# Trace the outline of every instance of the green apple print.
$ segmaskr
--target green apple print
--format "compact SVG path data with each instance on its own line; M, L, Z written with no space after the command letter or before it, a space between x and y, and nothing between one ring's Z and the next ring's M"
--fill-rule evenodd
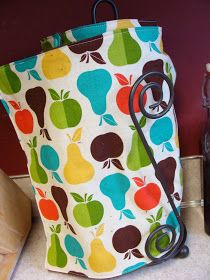
M61 226L60 224L55 227L56 226L51 226L50 229L52 233L51 238L51 243L49 249L48 248L47 259L48 263L52 266L63 268L67 265L67 256L63 249L62 249L58 235L61 231Z
M120 173L116 173L111 175L110 175L103 178L100 184L100 189L102 193L110 199L113 206L116 210L120 211L120 220L122 219L123 215L129 219L135 219L134 215L130 209L125 209L126 201L126 197L125 199L126 194L130 187L130 182L128 178L124 175Z
M0 68L0 91L4 93L4 94L11 95L19 92L21 88L21 82L19 78L16 74L16 73L12 71L10 66L9 64L1 67Z
M16 70L19 72L27 72L28 76L28 80L32 79L31 78L31 75L35 80L40 81L41 79L41 78L37 71L33 69L35 67L37 60L37 56L32 56L34 57L27 58L14 62Z
M171 119L168 117L163 117L163 118L156 120L153 124L150 129L150 136L151 140L155 145L159 145L163 144L162 149L162 153L166 147L166 150L170 152L174 151L174 150L170 142L169 141L171 138L173 134L173 125Z
M82 247L78 241L72 236L68 234L66 236L64 241L66 249L70 255L76 258L75 260L75 264L79 263L80 266L85 270L87 270L87 268L83 260L82 259L84 256L84 252Z
M49 112L51 120L55 127L59 128L57 129L62 129L74 127L78 125L81 120L82 114L82 110L80 105L76 100L69 98L70 91L65 92L62 89L59 95L54 89L49 89L49 90L51 97L54 101L51 105L50 108Z
M134 132L132 138L132 142L130 151L127 157L127 165L128 169L133 170L131 171L136 171L143 167L145 167L151 164L151 162L147 152L140 138L138 133L135 128L135 126L131 125L130 128L135 131ZM146 124L146 117L144 116L143 115L139 122L140 127L143 128ZM151 147L150 148L153 155L153 151Z
M103 69L96 69L98 70L89 71L82 73L79 77L77 81L77 85L78 89L81 93L83 95L88 99L91 105L92 109L95 114L100 116L100 121L99 126L101 126L103 121L112 126L116 126L117 124L112 115L110 114L105 114L107 106L107 100L106 102L107 95L111 87L112 83L112 78L109 72Z
M158 53L162 53L161 52L158 48L154 42L156 41L159 35L159 33L158 26L153 26L151 27L141 27L135 28L136 33L140 40L143 42L149 43L150 51L154 50L155 51Z
M60 164L59 157L56 151L49 145L43 145L40 150L40 158L42 163L45 168L51 171L52 171L52 177L55 178L56 181L60 183L64 183L63 182L59 175L56 171L59 167Z
M113 41L108 50L108 57L111 63L116 66L122 66L136 63L140 60L141 56L141 48L139 44L138 44L136 40L134 40L130 34L128 29L120 29L122 30L117 30L113 32L114 36Z
M100 201L95 200L91 200L93 199L93 194L88 196L87 192L84 196L84 198L80 195L77 193L73 193L73 192L69 194L71 194L73 198L78 204L74 207L73 212L74 217L78 224L81 226L86 228L89 227L99 224L103 217L104 213L104 208Z
M152 215L150 215L150 217L146 219L150 224L150 234L160 226L160 221L162 217L163 206L158 211L156 217L155 217ZM158 256L158 255L162 253L156 248L156 242L159 236L163 234L163 231L161 230L157 232L151 240L150 244L149 249L150 254L154 257ZM161 249L167 248L170 242L170 239L168 235L164 235L159 241L158 243Z
M30 139L29 142L27 144L31 150L31 156L30 173L31 177L34 182L38 183L45 184L48 182L48 178L46 173L44 169L43 169L39 163L39 162L36 150L35 150L37 147L37 137L35 136L32 141Z
M173 79L171 71L171 67L172 68L170 64L168 63L167 62L165 68L166 66L166 72L168 77L171 81L173 84Z

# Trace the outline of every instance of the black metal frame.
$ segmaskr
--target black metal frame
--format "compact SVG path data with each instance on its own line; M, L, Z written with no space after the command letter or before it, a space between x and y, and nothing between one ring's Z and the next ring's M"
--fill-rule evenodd
M134 112L134 97L137 92L138 86L146 79L153 76L160 76L168 85L170 93L169 101L162 111L155 114L151 114L146 111L143 104L144 95L148 89L156 88L159 92L161 98L154 104L149 106L150 109L158 108L163 100L163 92L162 88L159 83L155 82L149 82L143 87L139 96L139 106L142 113L145 117L152 119L156 119L160 118L166 114L170 110L173 103L174 97L174 92L173 85L170 79L166 75L161 72L149 72L142 75L137 79L132 88L129 99L129 107L130 115L136 129L149 157L161 184L174 213L179 225L180 229L180 234L178 239L176 242L177 236L175 229L171 226L166 224L162 225L157 228L151 233L147 239L145 246L145 251L149 259L156 263L159 263L164 261L179 254L183 248L186 253L186 257L189 252L187 247L183 247L185 242L187 234L186 229L182 221L172 198L168 190L166 182L160 170L152 153ZM158 251L162 253L167 252L159 257L155 257L150 254L149 249L154 236L158 234L155 244ZM160 248L159 243L162 237L169 234L170 231L172 235L169 245L165 248ZM161 231L163 230L168 230L165 232Z

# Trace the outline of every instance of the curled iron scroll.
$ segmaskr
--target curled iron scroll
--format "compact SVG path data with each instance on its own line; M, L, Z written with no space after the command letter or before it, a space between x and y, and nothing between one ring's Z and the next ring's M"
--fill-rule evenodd
M180 229L180 233L178 239L177 237L176 230L172 226L165 224L166 225L161 225L152 232L147 239L145 246L145 251L148 257L155 263L162 262L172 257L176 256L184 245L186 238L187 233L184 225L182 221L172 198L168 191L167 185L156 162L141 128L135 114L134 107L134 97L137 92L138 86L149 77L155 76L159 76L167 83L169 90L169 95L170 93L168 104L166 104L161 112L155 112L153 110L153 114L147 112L144 106L144 95L148 89L156 88L160 95L160 99L153 104L148 107L152 110L160 106L163 100L163 92L162 88L159 83L155 82L150 82L145 85L142 89L139 96L139 106L142 113L145 117L152 119L157 119L165 115L171 108L173 104L174 98L174 90L173 85L170 79L163 73L154 71L155 72L149 72L142 75L137 79L132 88L129 99L129 107L130 115L135 127L142 142L146 150L149 157L162 186L170 204L172 208ZM162 255L159 257L152 256L149 249L154 236L158 236L155 242L156 248ZM171 236L169 245L165 248L161 248L160 243L161 238L167 234L170 238L169 232L171 232Z

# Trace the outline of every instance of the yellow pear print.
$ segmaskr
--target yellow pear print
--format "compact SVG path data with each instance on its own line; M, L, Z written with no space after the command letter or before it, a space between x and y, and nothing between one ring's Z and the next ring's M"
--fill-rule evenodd
M72 185L84 183L91 180L93 178L94 174L94 169L91 163L90 163L86 160L84 158L81 153L80 149L77 142L80 141L81 137L82 129L78 128L75 132L72 138L68 135L69 138L71 142L67 147L67 161L64 167L64 176L66 180L69 184L74 184Z
M54 49L56 50L52 50L45 53L42 62L42 69L44 74L47 79L55 79L57 78L66 76L70 71L71 69L71 62L68 56L60 50L58 49Z
M91 253L88 259L89 264L91 268L94 272L100 273L105 272L109 272L115 269L116 265L116 260L114 256L109 252L108 252L104 246L104 245L100 238L97 238L102 235L104 231L104 224L103 224L101 225L100 225L96 232L95 236L90 245L91 247Z
M134 26L130 20L128 19L124 19L126 20L118 20L116 30L121 29L133 28Z

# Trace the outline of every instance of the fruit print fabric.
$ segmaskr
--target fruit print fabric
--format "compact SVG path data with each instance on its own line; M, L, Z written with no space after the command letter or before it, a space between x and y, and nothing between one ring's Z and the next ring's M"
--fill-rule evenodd
M161 41L161 28L157 26L158 35L147 42L141 40L143 33L148 34L149 27L140 26L138 20L107 21L106 30L98 28L99 33L82 38L89 28L81 32L81 36L74 39L72 31L67 32L65 40L71 40L71 44L39 55L0 67L0 92L15 128L22 147L28 159L28 167L39 210L43 223L47 240L46 269L54 271L75 274L92 278L112 278L129 272L151 263L145 252L144 244L149 234L159 224L168 223L175 227L179 236L179 230L170 205L158 178L131 120L127 104L131 87L142 73L158 69L171 77L175 82L175 70L169 57L164 53L160 53L149 47L153 43L159 48ZM182 185L180 178L179 148L176 144L177 130L173 107L163 118L156 120L146 119L139 110L136 98L134 106L141 127L159 167L163 172L171 195L178 209L182 195ZM109 53L115 52L117 32L120 36L121 43L125 41L126 58L120 54L119 61ZM147 90L145 100L145 108L157 101L156 92ZM158 81L164 92L164 98L159 111L170 94L164 81ZM145 196L144 188L149 195L155 189L155 196L142 208L142 201ZM170 125L170 135L157 122L166 119ZM125 248L119 248L118 237L126 239ZM54 36L54 46L59 47L64 41ZM127 46L132 46L132 58L127 51ZM170 172L164 172L166 165L170 167ZM145 184L140 186L138 182L145 180ZM153 135L158 133L160 142ZM143 82L138 91L146 84ZM137 36L140 27L141 36Z

